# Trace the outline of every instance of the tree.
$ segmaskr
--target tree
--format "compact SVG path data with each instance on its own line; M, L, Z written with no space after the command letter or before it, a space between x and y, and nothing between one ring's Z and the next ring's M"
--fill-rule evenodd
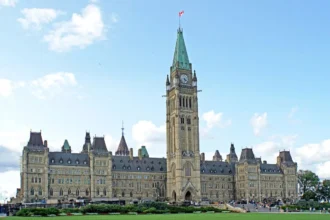
M316 174L311 171L307 170L303 171L304 170L300 170L298 173L298 179L301 181L303 189L303 194L310 190L315 191L316 187L317 187L319 182L319 178Z
M316 195L318 195L314 192L312 191L308 191L303 194L302 199L305 199L306 201L313 200L317 200Z
M320 194L321 198L326 198L328 201L330 197L330 180L323 180L319 187L318 192Z

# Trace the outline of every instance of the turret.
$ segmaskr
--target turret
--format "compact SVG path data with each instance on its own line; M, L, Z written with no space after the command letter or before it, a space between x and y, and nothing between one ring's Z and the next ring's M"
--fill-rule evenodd
M197 85L197 80L196 71L194 70L192 81L192 84L195 88Z

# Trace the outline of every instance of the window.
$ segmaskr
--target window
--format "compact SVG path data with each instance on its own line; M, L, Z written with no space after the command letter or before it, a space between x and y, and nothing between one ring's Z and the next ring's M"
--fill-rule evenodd
M31 188L30 193L32 195L34 195L34 190L35 189Z
M187 124L191 124L191 119L189 118L187 118Z
M99 195L100 193L99 189L98 188L96 194Z
M133 193L131 191L130 193L130 197L133 197Z
M69 187L68 191L68 195L72 194L71 193L71 189Z
M52 184L54 184L54 178L52 178L51 181Z
M61 158L59 162L62 164L63 162L63 160Z
M51 159L51 163L55 163L55 160L53 159Z
M60 196L63 196L63 191L64 190L60 189L60 194L59 192Z
M79 160L76 160L76 164L79 164Z
M107 193L106 188L105 189L104 187L103 194L106 196Z
M32 177L31 180L32 183L34 183L34 177Z
M122 192L122 197L125 197L125 192Z
M38 194L41 195L42 195L42 191L41 187L39 187Z
M49 192L50 196L53 196L53 189L51 187Z
M189 98L189 107L190 109L192 105L191 104L191 98Z
M191 169L189 165L187 165L185 169L185 176L191 176Z
M79 192L80 193L78 188L76 191L76 196L79 196Z
M67 163L70 164L71 164L71 160L68 160Z
M89 196L89 190L87 188L85 192L86 196Z
M87 164L87 161L86 160L82 163Z
M181 124L184 124L184 117L181 117Z
M41 183L41 178L39 178L39 183Z

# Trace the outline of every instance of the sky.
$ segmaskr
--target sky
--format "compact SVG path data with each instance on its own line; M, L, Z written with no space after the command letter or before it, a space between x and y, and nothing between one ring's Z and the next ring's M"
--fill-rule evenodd
M58 152L67 138L74 152L81 152L86 131L90 131L92 136L105 136L108 150L114 152L119 144L123 120L126 141L135 154L141 145L145 145L151 157L165 157L166 150L165 137L165 81L172 62L179 23L179 11L185 10L180 20L190 61L197 74L199 94L200 148L206 155L206 159L211 160L215 150L219 150L223 158L229 153L230 144L234 143L238 157L242 148L252 147L255 155L270 163L275 163L279 150L289 150L299 169L309 169L318 174L320 178L330 178L330 106L329 102L330 90L329 58L330 44L330 1L272 0L268 1L240 0L226 1L208 0L206 4L199 1L177 0L160 1L148 0L83 0L79 1L67 0L0 0L0 172L0 195L1 199L14 195L19 185L19 158L29 138L30 131L41 131L51 150Z

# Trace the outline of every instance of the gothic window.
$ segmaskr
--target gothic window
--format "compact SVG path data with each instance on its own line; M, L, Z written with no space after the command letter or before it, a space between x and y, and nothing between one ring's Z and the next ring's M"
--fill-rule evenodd
M130 193L130 197L133 197L133 193L131 191Z
M89 196L89 191L90 190L86 189L85 194L87 196Z
M34 195L34 188L31 188L30 193L32 195Z
M180 108L182 105L182 99L181 101L182 97L180 95L179 100L179 104Z
M97 188L96 194L99 195L100 193L99 188Z
M41 178L39 178L39 183L41 183Z
M63 190L61 188L59 193L61 197L62 195L63 197Z
M51 187L49 192L50 196L53 196L53 189Z
M51 181L52 184L54 184L54 178L52 178Z
M69 187L68 191L68 195L72 194L71 193L71 189Z
M78 188L76 191L76 197L77 195L78 197L80 192Z
M191 176L191 168L189 164L188 163L185 169L185 176Z
M189 118L187 118L187 124L191 124L191 119Z
M181 117L181 124L184 124L184 117Z
M191 108L191 98L189 98L189 108Z
M34 182L37 183L37 178L36 176Z
M185 130L183 125L182 127L181 125L181 130L185 131L183 130Z
M41 195L42 195L42 191L41 187L39 187L38 194Z
M104 196L106 196L107 192L105 187L103 191Z
M186 98L186 107L188 107L188 98Z
M184 96L182 101L184 102L182 103L183 105L181 106L185 107L185 99Z
M34 183L34 177L32 177L31 180L32 183Z
M122 192L122 197L125 197L125 192Z

